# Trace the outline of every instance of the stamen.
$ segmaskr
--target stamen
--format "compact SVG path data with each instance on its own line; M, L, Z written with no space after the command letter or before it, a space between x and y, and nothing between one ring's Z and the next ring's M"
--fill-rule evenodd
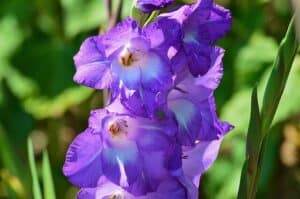
M124 49L120 56L120 60L119 60L122 65L126 67L128 67L132 65L132 64L135 60L132 52L129 51L127 47L126 49Z
M109 130L112 135L112 136L116 136L120 133L121 129L120 125L117 123L112 123L114 124L110 125Z
M115 121L109 125L108 130L111 134L113 138L114 137L118 136L122 134L126 134L127 133L126 129L128 126L126 121L124 120L117 120Z
M119 193L115 193L111 195L111 197L110 195L108 199L124 199L123 196L123 194Z

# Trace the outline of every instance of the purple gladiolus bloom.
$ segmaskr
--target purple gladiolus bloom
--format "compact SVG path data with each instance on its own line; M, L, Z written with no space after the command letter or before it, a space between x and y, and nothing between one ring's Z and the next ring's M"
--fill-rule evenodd
M166 50L172 43L176 42L177 35L176 31L168 32L163 30L162 24L154 23L142 29L138 26L137 22L129 18L122 22L105 34L88 38L83 43L80 50L74 58L76 69L76 73L73 79L78 83L90 87L98 89L110 88L112 96L117 97L121 92L133 93L140 98L145 98L145 93L153 93L153 98L148 99L150 104L155 102L155 97L157 93L169 89L172 85L172 79L171 68ZM129 96L123 95L121 101L125 106L128 101ZM140 99L140 104L144 102ZM150 107L147 103L145 106Z
M149 12L153 12L151 11L155 10L163 8L168 5L172 3L175 0L137 0L136 3L137 8L143 11L144 12L148 13Z
M170 13L162 14L160 18L162 19L164 18L173 19L177 21L182 26L183 36L183 49L185 53L190 71L194 76L201 75L205 74L209 69L209 67L213 61L210 56L214 50L214 46L215 42L226 34L229 30L231 26L231 15L229 11L224 8L220 6L215 4L213 0L198 0L197 4L190 5L186 5L181 7L177 10Z
M149 119L136 117L131 115L123 109L120 104L115 102L110 106L105 109L96 110L91 113L89 124L89 128L77 136L71 145L67 153L65 164L63 169L64 173L74 185L82 188L87 187L96 187L100 178L104 176L112 182L129 191L134 189L133 194L143 194L156 189L161 179L169 175L168 168L168 158L170 153L172 153L175 143L174 135L176 129L172 121L154 121ZM135 184L139 184L137 189ZM180 165L174 166L178 168Z
M212 64L209 70L205 75L196 77L196 78L191 75L187 75L184 79L179 82L173 90L169 93L168 100L168 104L169 108L174 114L178 123L179 130L178 131L178 136L179 140L183 145L190 146L194 145L198 141L218 139L226 133L231 130L232 127L228 123L222 122L218 119L216 112L216 108L213 95L214 90L217 88L223 75L223 70L222 59L224 52L222 49L216 47L211 55Z
M124 86L129 89L136 90L143 88L154 90L160 90L164 87L168 87L171 82L171 75L167 60L163 53L155 49L165 41L165 40L162 30L153 28L150 30L146 29L142 29L138 26L137 22L129 18L128 18L103 35L88 38L82 45L80 50L74 58L76 69L74 80L78 83L97 89L112 88L112 84L116 83L119 87ZM150 37L151 34L156 35L156 38Z
M224 50L214 44L229 30L231 23L231 17L229 11L217 5L211 0L198 0L195 4L182 6L171 12L162 14L155 20L149 24L142 27L134 20L129 17L104 34L87 38L74 58L76 69L74 80L78 83L96 89L108 89L111 95L108 104L105 108L92 111L89 120L88 128L76 137L68 149L64 166L63 172L70 182L80 189L77 199L107 199L111 198L138 199L198 199L197 192L201 176L214 162L218 154L223 137L234 127L228 123L221 121L217 115L214 92L219 85L223 75L223 60ZM159 9L170 4L174 0L137 0L137 7L145 12L150 12L155 9Z

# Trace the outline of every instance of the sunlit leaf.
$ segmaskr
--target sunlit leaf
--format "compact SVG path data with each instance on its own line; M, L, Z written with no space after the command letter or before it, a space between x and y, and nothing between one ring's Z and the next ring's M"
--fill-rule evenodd
M34 153L32 141L29 137L27 142L28 146L28 155L30 168L32 179L32 187L33 195L34 199L42 199L42 196L39 181L36 165L34 155Z
M43 154L43 179L44 195L44 199L56 199L54 186L53 182L51 168L48 153L46 150Z
M91 96L93 90L82 87L75 87L66 90L60 95L54 98L40 97L35 97L27 99L24 103L24 107L26 111L34 116L35 118L42 119L50 117L57 117L62 115L66 110L72 106L78 105L79 104L86 99Z

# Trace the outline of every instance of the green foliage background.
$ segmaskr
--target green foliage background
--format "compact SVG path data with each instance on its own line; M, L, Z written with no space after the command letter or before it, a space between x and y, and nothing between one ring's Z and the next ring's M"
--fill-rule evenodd
M2 0L0 8L0 198L18 198L29 199L33 197L32 180L43 187L51 187L50 194L39 194L43 198L53 199L51 183L54 184L57 199L73 199L77 190L69 184L62 175L61 169L67 147L76 134L86 127L89 110L102 106L101 94L74 84L72 80L74 69L72 58L77 51L83 39L106 29L108 21L102 0ZM217 2L232 10L233 18L233 27L231 33L219 43L226 50L225 63L225 75L222 83L216 94L220 117L235 125L235 130L227 136L222 146L222 150L216 163L202 179L200 188L201 198L216 199L227 199L236 198L242 165L244 160L245 138L250 112L251 89L257 84L259 92L263 90L280 42L287 28L292 12L289 2L285 0L218 0ZM300 192L300 74L300 56L297 55L270 135L270 140L266 148L262 175L260 179L258 198L299 198ZM27 154L27 137L33 140L31 159L35 156L38 181L31 177L30 169L34 168ZM129 15L132 0L123 0L122 16ZM53 183L49 177L49 158L53 177ZM47 147L49 157L42 154ZM36 192L48 193L47 188Z

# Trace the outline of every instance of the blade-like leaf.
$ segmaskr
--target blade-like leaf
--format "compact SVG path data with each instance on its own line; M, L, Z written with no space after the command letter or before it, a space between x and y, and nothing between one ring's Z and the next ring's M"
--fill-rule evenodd
M52 175L50 163L48 153L46 150L43 154L43 177L44 195L44 199L56 199L55 194L55 189L54 187Z
M244 199L247 198L247 179L248 181L247 174L248 163L247 159L244 163L242 170L240 183L239 188L238 197L236 198L240 199Z
M276 112L278 106L287 81L291 68L293 62L299 46L296 35L294 23L294 17L290 24L286 34L280 45L278 54L273 66L273 70L272 71L266 87L263 100L262 113L263 122L262 127L262 133L266 134L272 122Z
M294 19L292 19L286 34L280 45L278 54L273 66L272 72L267 84L263 100L263 104L261 113L261 117L259 117L259 109L257 99L257 92L255 88L252 97L251 115L247 139L247 149L246 158L247 172L243 169L239 191L239 198L254 199L256 196L258 181L262 166L261 167L265 144L268 140L268 133L276 112L288 78L299 44L296 37L294 23Z
M261 123L257 93L257 88L256 86L253 90L252 94L251 103L251 109L250 120L247 137L246 150L246 159L242 172L239 192L238 195L238 199L246 198L255 185L256 184L251 184L257 173L256 166L258 159L260 151L259 151L261 143L260 144L261 136Z
M39 183L37 170L36 167L36 163L35 163L33 147L32 141L29 137L28 139L28 155L30 168L32 179L32 184L33 198L36 199L42 199L42 196L40 187Z
M251 105L251 113L249 127L247 136L246 153L250 160L252 159L253 154L259 154L258 147L261 136L261 122L259 108L258 100L257 95L257 87L255 87L252 94ZM250 163L251 165L251 160Z

